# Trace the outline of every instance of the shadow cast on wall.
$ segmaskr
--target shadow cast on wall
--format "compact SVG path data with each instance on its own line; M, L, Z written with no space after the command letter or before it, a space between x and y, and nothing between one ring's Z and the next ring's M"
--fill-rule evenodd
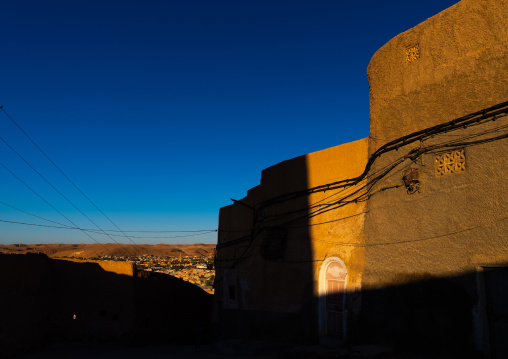
M306 157L302 156L279 164L263 171L260 185L249 190L246 197L220 210L217 252L216 259L216 275L213 322L215 339L250 339L268 341L297 341L301 343L311 343L315 341L313 284L313 250L307 223L309 199L305 196L264 206L263 202L267 199L302 189L308 188Z
M350 352L354 352L353 348L360 346L381 346L389 351L386 357L411 358L420 356L446 358L508 358L508 321L508 286L508 266L485 268L481 271L454 276L440 277L424 274L404 275L405 280L412 276L411 281L401 285L391 285L378 288L364 289L359 292L344 294L343 331L341 339L326 332L318 339L317 331L319 312L318 303L327 301L327 296L310 296L300 309L292 313L257 310L226 309L221 311L223 323L222 339L235 339L243 341L259 341L314 345L320 342L327 348L350 348ZM290 293L295 290L289 284L278 289ZM358 312L354 298L361 298L362 306ZM267 301L276 301L278 298L267 298Z
M477 276L476 272L462 275L453 277L434 277L428 274L416 274L412 276L411 281L403 285L396 285L375 289L362 290L362 309L356 323L347 323L350 330L355 331L357 343L375 344L390 347L396 350L427 354L433 356L443 355L450 358L482 358L482 333L478 302L478 294L476 290ZM408 280L408 275L404 273L404 278ZM393 278L394 283L398 278Z

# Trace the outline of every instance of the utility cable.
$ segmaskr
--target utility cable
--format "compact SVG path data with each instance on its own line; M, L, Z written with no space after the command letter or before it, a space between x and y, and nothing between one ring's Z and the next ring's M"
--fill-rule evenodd
M504 125L478 133L465 136L464 137L433 145L428 146L424 148L417 148L410 151L408 153L385 167L383 172L369 182L368 186L363 186L359 189L346 197L349 197L353 194L357 194L367 187L366 196L365 200L373 195L372 194L368 194L376 183L384 177L396 167L407 159L415 160L423 154L445 148L449 148L466 147L490 142L508 138L508 133L497 136L479 140L465 142L464 140L482 136L488 134L497 132L508 127L508 125ZM281 227L300 220L307 219L326 212L337 209L347 204L361 200L361 197L357 197L352 201L344 202L344 197L330 205L335 205L334 207L322 209L272 227L266 227L268 228ZM218 249L250 239L252 243L254 238L248 236L244 236L217 246ZM386 190L388 188L382 188L378 192ZM392 188L396 188L400 186L393 186ZM305 225L310 227L310 224Z
M494 224L495 223L504 221L508 220L508 216L506 216L498 219L479 224L475 226L447 233L434 236L417 239L413 239L402 241L389 242L361 244L355 243L333 243L340 245L346 246L363 247L369 247L380 246L395 245L412 243L425 241L440 238L470 231L479 228ZM322 240L316 239L318 241L323 242L327 242Z
M131 231L125 230L122 231L118 230L111 230L107 229L103 231L110 232L119 232L124 233L122 232L129 233L184 233L205 232L212 232L217 231L217 229L213 229L193 230L142 230L135 230Z
M78 227L66 226L62 226L50 225L31 223L23 222L6 220L0 219L0 222L15 224L19 224L23 225L34 226L50 228L67 229L77 230L84 231L84 230ZM96 243L102 245L102 243L96 241Z
M508 220L508 215L497 219L478 224L474 226L451 232L434 236L426 237L418 239L412 239L401 241L390 242L374 243L367 243L363 244L350 242L348 243L332 241L328 241L319 239L314 239L317 241L323 243L335 244L335 245L355 247L361 248L381 246L388 246L393 245L408 244L426 241L454 235L466 232L480 228L492 225L492 224ZM235 258L222 258L217 262L224 262L236 260ZM278 260L278 262L296 262L289 260ZM215 266L221 268L228 268L231 266ZM314 261L320 261L319 259Z
M56 164L28 134L5 110L2 105L1 108L4 113L11 121L29 140L53 165L81 194L118 230L124 234L126 238L128 238L133 244L137 244L133 240L120 229L96 204L76 185L63 171L60 167L56 165Z
M26 214L52 223L57 224L61 226L66 227L73 229L74 229L74 227L68 226L59 222L51 220L48 219L34 214L23 210L21 209L6 203L2 201L0 201L0 204L2 204L6 206L21 212Z
M470 145L485 143L505 138L506 136L504 135L477 141L464 142L465 139L470 139L488 134L497 132L508 127L508 125L504 125L495 128L472 134L465 136L463 134L461 138L450 140L437 145L427 146L424 151L419 151L416 155L414 150L408 154L408 156L403 156L398 159L403 161L409 157L418 157L425 153L432 153L432 151L437 151L444 148L455 147L466 147ZM314 212L310 210L315 208L317 203L325 199L315 202L309 206L295 210L268 216L273 218L264 221L263 223L271 222L280 220L281 217L304 211L308 212L303 218L307 217ZM334 202L328 202L321 206L325 206L317 211L326 209L326 208L332 205L336 205L347 197L346 195L339 200ZM356 186L348 186L341 191L340 191L325 198L326 199L339 194L343 194L348 190L355 189ZM369 175L369 177L375 176L384 171L394 163L387 165L383 168ZM356 189L354 193L358 192ZM362 179L366 181L366 178Z
M79 228L77 225L61 212L57 209L36 191L14 173L2 163L0 161L0 165L30 190L37 196L42 200L55 211L59 214L74 226L74 227ZM93 237L85 231L81 230L81 232L90 238L95 242L98 244L102 245L107 251L107 248L99 242Z
M264 206L285 201L302 196L308 195L312 193L325 191L330 189L334 189L338 186L342 187L345 185L354 185L367 176L370 169L377 158L386 153L398 149L403 146L432 137L437 134L450 132L473 125L495 120L508 114L508 101L507 101L453 120L448 122L417 131L399 138L387 143L376 150L369 158L365 167L364 172L357 177L317 186L308 189L287 193L264 201L259 205Z
M88 216L80 209L66 196L60 191L43 175L36 169L18 152L4 139L0 135L0 140L7 146L21 159L36 173L50 186L63 198L77 210L86 218L100 230L102 229ZM111 240L120 245L122 245L113 238L110 235L103 231L104 234L108 236ZM127 253L129 251L126 249Z
M0 203L6 206L26 214L43 220L49 222L59 225L60 226L52 226L53 228L74 229L91 232L98 234L104 235L103 231L94 230L96 229L79 228L66 225L56 221L50 220L41 216L31 213L1 201ZM148 236L133 236L134 238L153 239L162 239L177 238L195 236L217 232L217 230L201 230L197 231L183 231L184 233L192 232L193 234L186 235L172 236L156 236L152 237ZM110 234L110 235L119 237L123 237L123 235L114 234ZM173 231L171 232L178 233L182 233L182 231ZM28 225L38 225L36 224L28 223ZM14 223L19 223L17 222L11 222Z
M6 220L0 219L0 222L8 223L25 225L32 226L44 227L49 228L66 229L92 232L98 234L104 234L96 230L84 229L79 227L75 227L63 225L58 226L54 225L50 225L31 223L15 221ZM137 238L163 239L174 238L179 238L186 237L197 236L205 234L208 234L208 232L202 232L188 235L177 236L155 237L134 237ZM96 241L97 244L103 244ZM114 235L117 236L123 236L121 235ZM45 218L39 217L43 219ZM59 222L54 222L57 223Z
M182 235L170 236L131 236L132 238L147 239L165 239L180 238L198 236L206 234L214 233L217 231L215 230L211 230L213 231L205 232L199 232L191 234ZM124 237L124 235L120 234L109 234L112 236L120 237ZM98 234L102 234L102 233L96 230L87 230Z

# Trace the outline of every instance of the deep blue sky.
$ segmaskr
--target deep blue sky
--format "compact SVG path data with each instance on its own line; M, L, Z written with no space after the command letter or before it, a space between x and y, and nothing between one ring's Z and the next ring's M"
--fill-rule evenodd
M259 183L261 170L283 160L368 136L368 88L366 69L372 55L391 38L454 4L457 0L313 1L241 0L129 1L96 0L30 1L2 1L0 28L2 39L0 50L0 104L76 184L123 230L188 230L216 228L219 208L245 196L247 190ZM67 182L13 125L4 113L0 111L0 135L75 204L103 229L115 228ZM45 183L4 144L0 141L0 161L67 217L82 228L96 228ZM42 228L0 222L0 243L94 243L91 239L76 230ZM69 225L67 221L0 166L0 201L45 218ZM136 243L216 243L216 233L206 235L183 238L135 238ZM15 210L0 203L0 220L53 224ZM178 234L165 233L151 234L137 232L138 236L169 236ZM92 234L101 243L113 241L104 235Z

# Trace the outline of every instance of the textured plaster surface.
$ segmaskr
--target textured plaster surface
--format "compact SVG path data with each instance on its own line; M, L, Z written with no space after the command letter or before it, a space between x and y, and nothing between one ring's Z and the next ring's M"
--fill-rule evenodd
M411 279L411 273L427 273L437 276L447 276L474 272L479 265L508 263L507 221L503 220L508 212L508 190L505 178L508 149L507 139L466 147L466 171L440 177L435 175L434 164L435 154L425 154L413 162L407 159L379 184L374 188L374 192L386 187L402 184L403 169L418 168L421 185L420 193L408 195L404 187L377 193L368 200L366 222L366 251L365 286L376 288L383 285L394 285ZM370 154L388 141L421 129L436 125L508 100L508 2L504 0L487 1L479 0L464 0L450 8L392 39L373 56L368 69L370 88L371 113ZM402 147L385 155L376 162L372 170L380 169L408 153L411 148L460 140L476 134L471 140L485 138L489 135L478 135L484 131L497 129L497 135L507 131L500 128L508 124L508 116L496 121L439 135L423 142ZM418 43L420 48L420 58L407 63L404 54L406 45Z
M360 287L364 261L364 234L363 236L365 209L365 201L346 205L310 219L310 236L312 243L315 262L314 274L319 273L322 261L329 257L337 257L344 261L348 272L347 283L349 290ZM363 171L367 162L368 142L367 138L307 155L308 181L311 187L359 176ZM335 201L347 195L352 195L351 199L357 197L353 193L359 189L360 185L338 190L314 193L309 197L309 204L326 203ZM315 287L317 296L323 289Z
M374 54L368 67L368 76L370 88L370 136L378 141L371 143L371 152L384 143L409 133L448 121L507 100L508 96L508 27L508 0L463 0L462 1L392 39ZM406 48L413 44L419 44L420 58L411 62L406 61Z

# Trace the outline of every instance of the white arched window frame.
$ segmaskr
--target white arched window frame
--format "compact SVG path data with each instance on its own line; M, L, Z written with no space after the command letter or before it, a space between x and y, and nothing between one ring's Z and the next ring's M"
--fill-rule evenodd
M346 335L346 313L345 309L346 297L347 269L344 262L339 257L330 257L325 260L321 266L319 276L319 287L318 291L319 295L319 332L320 336L325 336L329 335L328 324L327 301L328 289L327 272L329 268L333 269L333 274L337 275L338 278L343 278L342 297L341 319L342 333L342 339L344 339Z

